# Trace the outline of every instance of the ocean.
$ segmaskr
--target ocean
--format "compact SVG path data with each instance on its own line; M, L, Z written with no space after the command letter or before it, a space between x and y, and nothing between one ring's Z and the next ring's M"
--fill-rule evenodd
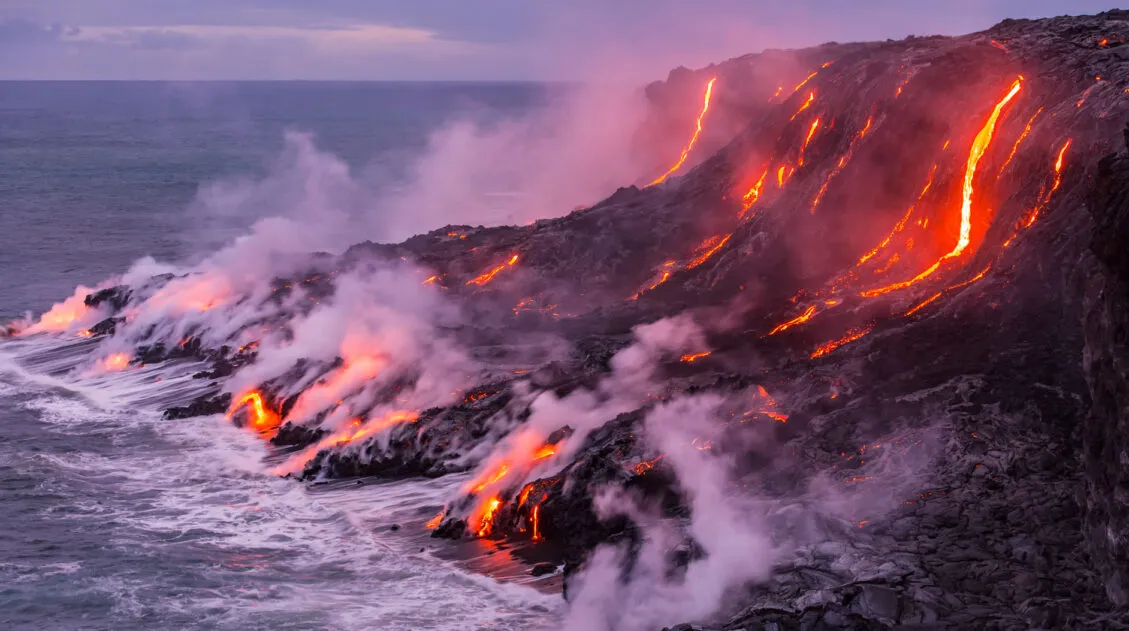
M0 629L527 629L551 624L559 612L560 598L514 582L500 583L437 555L425 532L399 525L423 523L457 479L311 487L267 474L263 441L217 417L164 421L159 408L193 387L187 376L145 369L102 379L77 378L70 359L23 340L0 344L0 500L5 517L0 528ZM283 150L287 131L311 133L319 147L358 171L379 172L387 186L396 186L435 130L453 120L502 121L527 115L547 103L548 88L532 84L286 83L194 83L0 82L0 322L45 310L82 284L91 285L124 271L141 256L175 263L208 254L246 231L255 217L191 213L203 187L224 179L261 176Z

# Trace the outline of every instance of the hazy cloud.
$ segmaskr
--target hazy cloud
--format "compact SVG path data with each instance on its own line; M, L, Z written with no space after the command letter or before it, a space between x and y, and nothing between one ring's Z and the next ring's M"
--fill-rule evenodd
M636 81L661 75L675 64L694 66L772 47L798 47L829 41L899 38L909 34L953 34L983 29L1006 17L1033 17L1104 10L1109 0L952 0L942 3L908 3L903 0L795 0L785 3L762 0L675 0L659 3L648 0L575 0L565 3L541 3L524 0L318 0L0 0L0 78L343 79L625 78Z

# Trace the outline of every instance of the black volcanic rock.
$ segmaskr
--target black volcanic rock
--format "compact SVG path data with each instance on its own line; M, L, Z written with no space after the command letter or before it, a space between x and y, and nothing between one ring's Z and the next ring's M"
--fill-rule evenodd
M1108 155L1100 163L1090 208L1095 223L1092 250L1096 259L1096 268L1087 285L1084 359L1093 404L1083 428L1083 456L1087 473L1087 507L1085 535L1096 563L1101 570L1109 597L1120 606L1129 606L1129 460L1126 455L1129 451L1129 154Z
M85 305L89 307L99 307L106 304L115 313L123 309L128 303L131 296L131 289L127 286L121 285L104 289L86 296L84 300Z
M220 395L200 397L186 406L169 408L164 413L165 418L171 420L225 413L231 403L232 397L229 393Z

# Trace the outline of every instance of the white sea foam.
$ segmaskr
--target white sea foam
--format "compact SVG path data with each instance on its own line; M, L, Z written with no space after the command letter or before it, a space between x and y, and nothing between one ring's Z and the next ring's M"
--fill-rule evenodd
M108 377L41 377L21 368L10 356L0 361L0 395L36 392L21 405L36 412L51 434L109 441L110 451L95 446L74 452L41 455L55 470L106 490L109 500L77 501L68 506L73 518L94 527L109 522L107 544L157 559L176 559L182 549L190 550L192 559L211 558L213 565L202 570L210 586L155 597L149 576L129 571L98 579L98 589L115 595L115 615L125 618L194 619L202 626L253 628L301 628L301 624L346 629L524 629L553 623L562 607L560 598L471 574L420 549L406 537L388 532L388 525L416 518L438 505L460 479L413 481L316 490L270 475L263 461L268 451L260 439L217 416L167 421L155 409L136 406L159 389L193 386L185 367L134 369Z

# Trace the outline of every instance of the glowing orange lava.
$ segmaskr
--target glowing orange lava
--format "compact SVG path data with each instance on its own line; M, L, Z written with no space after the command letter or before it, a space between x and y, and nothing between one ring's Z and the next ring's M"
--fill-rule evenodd
M912 315L940 298L943 294L943 292L939 292L921 302L909 310L905 314L907 317Z
M487 487L503 479L509 472L509 466L504 463L499 466L491 473L488 472L486 476L473 484L471 491L474 493L480 493Z
M243 395L232 404L227 413L229 420L239 408L250 407L248 419L250 426L255 430L261 433L271 432L279 426L280 420L278 414L266 406L260 392L253 390Z
M810 93L808 98L795 113L789 120L789 122L794 121L799 115L810 107L814 102L816 96L814 91Z
M813 122L800 148L799 155L797 162L797 166L803 166L804 162L804 153L821 124L821 118L816 118Z
M1004 99L997 103L991 116L977 135L972 146L968 159L963 183L960 232L959 238L953 250L943 256L929 268L910 280L896 283L883 287L862 292L863 297L873 297L908 287L932 275L945 261L961 256L971 241L971 219L974 177L979 163L992 140L996 125L1004 108L1018 95L1022 88L1022 79L1017 79Z
M650 187L661 183L682 167L694 146L697 142L703 128L703 120L709 110L712 97L713 87L718 78L715 76L708 81L703 100L703 106L697 118L695 131L688 143L682 152L678 161L665 173L649 184Z
M519 256L515 253L506 263L499 265L494 268L467 282L466 285L473 285L483 286L490 282L496 275L508 267L512 267L518 260Z
M820 189L813 200L809 212L814 213L822 201L831 182L836 178L849 162L853 156L858 142L865 138L871 129L873 124L873 114L867 120L863 128L850 143L846 152L840 159L837 164L828 175Z
M730 239L732 235L726 235L710 248L687 264L685 270L693 269L704 263L724 246Z
M543 536L541 534L540 527L539 514L540 504L533 506L531 514L532 540L535 541L539 541L543 540Z
M1043 111L1044 107L1040 107L1028 121L1023 131L1016 141L1000 170L1001 175L1011 163L1021 145L1031 132L1033 124Z
M441 511L425 524L425 527L430 530L434 530L436 528L440 525L445 514L445 511Z
M486 503L480 515L472 517L472 521L477 523L476 531L477 537L483 537L487 536L491 533L493 526L493 521L500 506L501 508L502 502L499 498L495 496Z
M800 315L777 326L768 334L770 336L775 335L788 329L796 325L804 323L810 320L814 315L816 311L816 305L811 305Z
M130 360L130 356L125 353L118 353L111 355L101 362L101 367L107 371L121 371L128 367Z
M864 327L851 330L841 338L824 344L818 347L810 356L813 360L827 355L844 346L860 339L871 332L873 325L868 325Z
M1066 153L1074 140L1068 139L1058 152L1054 168L1055 174L1055 178L1051 187L1041 197L1036 205L1021 222L1022 228L1028 228L1033 225L1042 211L1053 195L1060 188L1062 181L1062 173Z
M532 457L532 461L537 462L551 457L557 453L557 446L552 444L546 444L539 449Z
M914 212L917 206L931 188L938 166L934 164L929 174L927 182L923 188L914 204L910 206L904 216L900 219L892 230L883 241L870 251L862 256L856 264L856 266L860 266L875 256L888 245L895 235L903 230L908 221Z
M680 357L680 362L688 363L692 363L699 359L709 356L712 353L708 351L694 354L686 354Z
M760 198L764 183L770 169L767 164L764 170L756 182L742 198L743 207L739 217L744 218L745 215Z
M285 475L301 471L305 465L314 459L319 452L327 448L344 446L360 439L404 423L415 423L418 419L418 413L412 411L396 410L366 421L355 419L346 427L333 433L295 455L291 457L272 471L276 475Z

